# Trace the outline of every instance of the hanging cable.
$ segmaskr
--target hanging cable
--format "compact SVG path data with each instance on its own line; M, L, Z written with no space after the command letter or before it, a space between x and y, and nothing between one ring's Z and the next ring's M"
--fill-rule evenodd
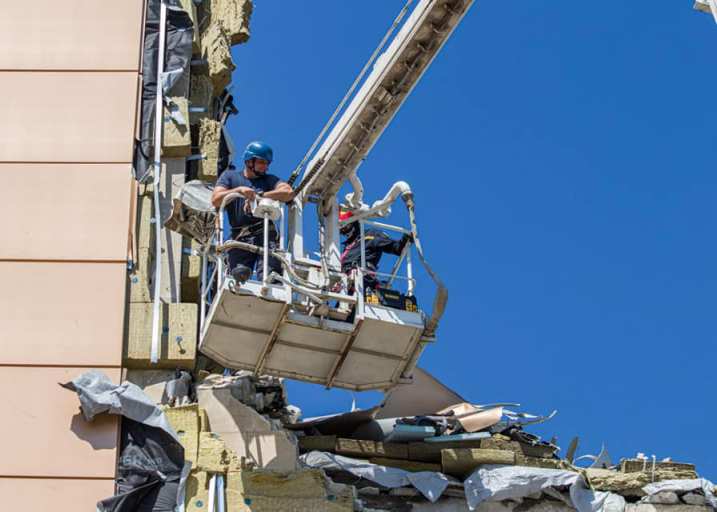
M348 100L353 94L355 90L371 66L375 61L397 27L405 15L413 0L407 0L404 6L394 20L392 24L370 57L333 113L301 161L291 174L287 182L289 185L293 185L306 163L333 123L338 115L342 110Z

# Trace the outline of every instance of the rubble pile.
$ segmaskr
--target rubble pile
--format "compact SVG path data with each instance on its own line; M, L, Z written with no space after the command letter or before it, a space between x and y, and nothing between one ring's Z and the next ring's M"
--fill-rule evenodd
M531 425L548 421L555 415L537 416L516 411L517 404L476 405L465 401L445 406L445 402L462 398L417 367L415 383L388 393L382 403L373 408L301 420L301 411L289 403L282 379L238 371L233 373L134 371L130 376L160 405L162 413L183 447L187 475L183 502L187 511L452 511L479 510L501 512L545 511L612 512L708 512L717 507L713 484L699 477L693 464L636 457L612 465L606 450L596 456L574 457L579 446L575 439L564 453L554 440L546 441L528 431ZM225 508L207 508L215 505L220 492ZM581 466L580 460L589 460L589 467ZM406 414L392 416L399 409Z

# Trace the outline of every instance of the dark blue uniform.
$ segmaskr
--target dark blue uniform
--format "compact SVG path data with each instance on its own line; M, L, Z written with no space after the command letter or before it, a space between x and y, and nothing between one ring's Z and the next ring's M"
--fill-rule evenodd
M231 237L235 240L263 247L263 219L255 217L244 212L245 199L240 198L227 205L226 210L231 228ZM252 178L248 178L244 175L244 171L231 169L223 172L217 181L216 185L229 189L244 186L251 188L259 194L270 191L275 189L280 180L276 175L266 174ZM253 269L258 260L257 277L259 281L263 279L263 271L262 258L258 254L238 249L234 249L228 252L230 273L239 263ZM273 223L270 221L269 242L269 250L277 249L279 240L278 233ZM282 269L280 262L271 256L269 262L269 272L274 271L281 275Z
M366 267L368 271L365 275L364 280L364 287L367 289L376 289L379 283L373 272L377 272L381 256L385 253L396 255L400 255L406 243L405 239L398 240L394 240L380 230L369 229L364 232L365 256ZM353 268L360 266L361 258L360 236L358 227L355 223L350 235L344 243L344 248L341 258L341 262L342 272L347 273Z

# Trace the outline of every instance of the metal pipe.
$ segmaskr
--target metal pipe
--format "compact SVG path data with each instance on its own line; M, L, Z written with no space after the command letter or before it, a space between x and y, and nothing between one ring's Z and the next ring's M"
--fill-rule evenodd
M208 260L207 249L206 247L202 253L201 283L200 315L200 332L203 332L204 323L206 318L206 304L207 282L207 275Z
M407 245L407 249L406 259L407 263L406 268L406 273L408 281L407 288L407 295L412 296L414 295L415 281L413 277L413 268L412 257L410 247L410 245Z
M216 512L215 506L216 500L216 482L217 474L213 474L210 478L209 484L208 495L208 503L207 508L208 512Z
M264 287L267 287L269 282L268 273L269 249L268 245L269 241L269 219L268 215L264 215L263 226L263 264L262 262L263 267L262 282Z
M164 58L166 39L166 27L167 7L163 0L160 5L160 14L156 94L155 115L154 164L153 194L154 204L155 238L155 259L152 334L150 356L151 365L159 362L160 327L161 305L160 301L161 289L162 256L161 247L161 216L159 200L159 192L161 173L161 157L163 126L163 100L162 77L164 70Z
M397 275L401 265L406 257L406 253L410 248L409 244L406 244L401 253L399 257L394 265L390 274L390 278L387 283L386 286L390 288L392 285L394 280L398 277Z
M398 226L392 225L370 220L364 220L363 222L366 224L371 225L378 228L390 231L393 231L405 234L411 234L411 230Z
M356 168L349 176L349 180L351 184L353 189L353 193L346 194L345 198L350 207L357 209L363 207L363 199L364 189L361 181L358 176Z
M225 483L223 474L217 474L217 512L225 512L226 508L225 493Z

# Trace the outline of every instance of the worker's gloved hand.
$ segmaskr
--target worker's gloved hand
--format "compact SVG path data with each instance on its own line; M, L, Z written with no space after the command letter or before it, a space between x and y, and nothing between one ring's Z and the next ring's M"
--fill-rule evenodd
M405 248L408 243L412 243L414 240L414 238L412 234L404 234L401 240L400 241L400 251L402 252Z
M245 283L251 277L252 269L242 264L239 264L231 270L231 275L234 280L239 283Z

